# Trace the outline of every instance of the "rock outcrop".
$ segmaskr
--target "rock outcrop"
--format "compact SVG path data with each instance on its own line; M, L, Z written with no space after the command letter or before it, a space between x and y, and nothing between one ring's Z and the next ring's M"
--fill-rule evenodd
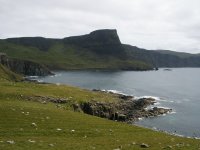
M171 112L173 110L171 109L154 107L148 109L148 105L149 106L155 105L153 104L156 103L155 99L151 98L146 98L134 99L134 97L121 94L111 93L117 96L121 99L119 102L115 103L91 101L87 102L83 102L80 106L76 104L76 108L74 108L75 112L77 110L81 110L85 113L96 116L113 120L121 121L126 122L132 122L136 121L140 118L144 118L153 117ZM99 92L98 91L99 90L95 90L95 91ZM102 92L103 91L99 91L100 92Z
M18 73L19 74L27 75L32 76L43 76L52 74L50 70L44 66L34 62L25 60L14 59L8 58L6 54L4 53L0 53L0 63L2 64L14 72Z
M45 104L50 102L52 103L56 103L58 108L64 108L62 104L66 104L72 107L74 111L79 112L83 112L90 115L97 116L102 118L106 118L110 120L132 123L139 120L140 118L144 118L153 117L161 115L168 113L172 111L172 109L164 108L152 107L154 108L148 108L148 106L150 106L154 105L155 101L155 99L151 98L146 98L134 99L134 97L121 94L119 94L108 92L118 97L120 101L112 102L100 102L93 100L87 102L83 102L79 103L75 101L73 101L67 98L50 97L46 96L26 96L20 95L20 98L26 99L30 101L36 101ZM107 91L103 91L95 90L97 92L105 92Z
M45 104L49 102L55 103L58 104L64 104L68 102L68 99L60 98L53 97L43 96L26 96L20 95L21 98L31 101L35 101Z

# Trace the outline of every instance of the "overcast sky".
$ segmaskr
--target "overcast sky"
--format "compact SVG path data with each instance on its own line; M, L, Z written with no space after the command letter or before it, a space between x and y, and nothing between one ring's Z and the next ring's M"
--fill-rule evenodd
M86 34L94 30L101 29L117 29L120 38L123 43L134 45L142 48L153 49L165 49L195 53L200 53L200 0L0 0L0 38L28 36L40 36L54 38L61 38L76 35Z

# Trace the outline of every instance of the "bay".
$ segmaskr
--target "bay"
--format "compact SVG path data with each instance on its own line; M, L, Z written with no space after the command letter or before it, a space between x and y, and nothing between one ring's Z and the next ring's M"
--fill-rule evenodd
M82 88L91 89L112 90L135 96L139 97L144 96L151 96L157 98L157 105L161 107L167 107L173 109L173 113L153 118L149 118L141 120L135 123L135 124L146 127L169 132L185 136L196 137L200 137L200 118L199 120L200 112L200 68L172 68L171 71L163 69L156 71L145 71L141 72L131 71L57 71L55 76L39 77L37 78L38 80L50 83L56 83L77 86Z

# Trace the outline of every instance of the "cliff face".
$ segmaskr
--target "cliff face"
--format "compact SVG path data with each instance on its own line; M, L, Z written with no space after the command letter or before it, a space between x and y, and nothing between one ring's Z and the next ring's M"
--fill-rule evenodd
M8 59L8 58L5 53L0 53L0 64L1 64L7 67L14 72L25 75L34 76L43 76L52 74L49 69L48 69L44 66L34 62L22 60L14 59Z
M200 55L185 54L181 54L176 52L162 51L156 51L148 50L129 45L122 44L120 40L116 30L112 29L104 29L102 30L97 30L85 35L69 37L62 39L53 39L38 37L33 37L11 38L3 40L0 40L0 52L5 52L11 57L19 59L29 60L43 64L47 66L52 69L63 69L67 70L76 69L116 69L123 70L121 69L130 70L147 70L153 67L200 67Z
M142 61L152 65L152 66L159 67L200 67L200 56L193 54L184 54L184 57L182 56L183 54L180 54L176 52L167 53L163 53L166 51L156 51L143 49L133 46L123 44L125 45L123 45L128 54L131 59Z
M87 49L91 52L95 53L101 56L107 55L111 55L120 58L126 58L126 54L122 45L120 41L119 37L117 33L117 30L113 29L105 29L103 30L97 30L85 35L79 36L70 37L63 39L64 43L76 46Z

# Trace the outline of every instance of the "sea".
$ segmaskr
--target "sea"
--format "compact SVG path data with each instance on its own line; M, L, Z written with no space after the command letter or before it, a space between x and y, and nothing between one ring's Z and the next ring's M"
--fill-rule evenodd
M89 71L55 71L55 76L37 77L33 77L41 82L46 82L50 83L71 85L91 90L94 89L107 90L111 90L115 92L123 93L128 95L132 95L136 97L151 97L155 98L157 102L155 107L161 107L172 108L172 113L152 118L143 118L133 124L137 124L136 125L177 135L182 136L196 138L200 138L200 68L172 68L168 69L162 68L157 71L101 71L97 70Z

